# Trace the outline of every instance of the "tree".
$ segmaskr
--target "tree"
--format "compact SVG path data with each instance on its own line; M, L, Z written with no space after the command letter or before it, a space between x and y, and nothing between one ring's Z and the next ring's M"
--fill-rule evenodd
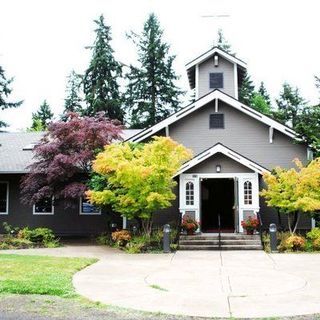
M4 69L0 66L0 110L2 110L10 108L14 108L19 107L22 103L24 101L12 102L7 101L8 97L12 92L12 88L11 90L10 86L13 80L13 78L8 79L6 78ZM0 128L2 127L6 127L7 125L6 123L0 120Z
M71 112L72 113L83 113L82 104L82 100L79 94L81 83L82 80L80 75L78 74L73 70L68 77L68 79L66 91L66 95L63 114L61 117L62 120L66 120L66 115Z
M218 34L217 47L232 55L234 55L236 54L232 52L231 47L231 46L225 38L223 33L222 29L218 29Z
M32 113L32 125L29 131L40 131L39 128L42 128L42 131L47 129L50 122L51 122L54 115L51 111L51 109L49 105L45 99L41 105L40 105L39 109L36 113Z
M287 83L284 83L278 99L276 99L277 107L278 105L278 110L274 114L275 118L279 121L285 124L288 124L295 128L299 120L299 115L300 117L302 110L306 107L306 103L303 97L301 96L298 88L294 88Z
M267 185L267 188L262 190L261 194L266 200L268 206L275 207L282 213L288 215L288 226L291 233L295 233L299 220L300 212L311 214L320 213L320 158L317 158L304 167L300 161L296 159L295 162L297 168L285 169L278 167L271 173L264 174L263 178ZM293 226L292 223L294 214L297 217Z
M252 99L250 105L256 110L266 115L270 115L271 114L271 110L270 106L265 99L260 93L256 92L255 92L252 97Z
M239 101L246 105L251 105L255 92L255 88L251 79L250 75L246 72L241 85L239 89Z
M270 110L271 108L271 102L270 95L268 93L263 81L260 84L258 91L259 94L263 97L265 102L266 102L269 107Z
M83 84L85 99L87 106L83 113L88 116L93 116L98 112L103 111L108 119L116 119L122 122L124 117L124 112L121 106L122 103L120 94L118 81L121 76L122 71L120 63L116 61L113 55L114 52L110 44L111 40L111 27L106 25L105 26L103 14L98 19L94 21L98 27L95 31L96 35L95 44L89 48L92 50L92 57L89 67L85 72L83 80Z
M138 50L138 61L140 65L138 68L131 65L130 70L126 75L128 82L126 93L126 104L129 110L130 124L132 128L144 128L155 124L164 119L179 108L180 104L179 97L183 92L176 86L175 82L178 78L173 69L173 64L175 56L169 55L170 46L162 40L163 32L157 18L154 14L150 14L144 25L141 35L138 35L132 32L128 37L132 39Z
M34 156L36 160L29 168L30 172L23 178L21 185L22 202L30 205L47 198L54 197L55 201L59 201L59 199L65 199L66 206L72 205L75 199L79 199L83 195L87 188L86 184L88 180L91 169L91 162L98 150L102 150L104 146L116 140L120 140L121 128L116 121L108 121L103 113L99 113L94 117L81 117L76 113L69 115L70 119L66 122L62 121L51 123L48 128L48 131L34 150Z
M172 190L176 183L173 178L174 175L183 163L191 157L191 152L180 144L167 137L154 137L151 142L144 144L134 144L126 142L121 144L115 144L105 147L104 151L98 154L96 159L93 164L93 170L97 175L93 177L91 190L86 193L91 202L97 205L110 205L116 213L117 212L130 219L136 219L141 222L142 228L147 235L150 235L152 226L152 216L155 211L166 208L171 207L171 201L176 198Z
M295 129L301 136L303 142L307 143L313 150L316 157L320 157L320 105L316 105L314 106L306 106L301 112L299 116L296 124Z

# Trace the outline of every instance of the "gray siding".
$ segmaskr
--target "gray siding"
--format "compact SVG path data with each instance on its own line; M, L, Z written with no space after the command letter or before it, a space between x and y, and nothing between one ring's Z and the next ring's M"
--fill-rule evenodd
M234 97L235 97L234 70L234 65L230 62L226 60L219 56L219 64L217 68L214 65L213 57L210 58L199 65L199 82L198 87L199 85L199 98L203 96L214 89L210 89L209 82L209 74L217 72L218 73L223 73L224 88L220 89L222 91Z
M293 166L292 159L298 158L305 163L307 160L307 149L305 145L295 144L293 140L287 136L275 130L273 143L269 143L269 130L268 126L233 108L219 101L219 113L224 113L225 123L225 129L209 129L209 115L214 113L214 103L212 102L199 110L170 125L170 137L191 149L192 149L195 155L211 147L217 143L221 143L253 161L269 169L279 166L287 168Z
M188 173L216 173L216 167L217 165L221 165L221 173L244 173L253 172L253 171L237 162L224 155L225 154L218 153L187 171L185 172Z
M109 212L104 212L100 215L91 216L79 214L79 202L75 203L75 207L71 208L65 209L62 202L55 206L54 215L33 215L33 207L24 205L20 202L19 186L21 178L21 175L0 175L0 181L9 181L9 215L0 215L0 234L3 230L2 223L6 222L14 226L23 227L27 226L32 228L37 227L47 227L52 229L57 235L86 235L97 234L106 231L107 226L111 221L117 223L119 227L122 227L122 220L120 217Z

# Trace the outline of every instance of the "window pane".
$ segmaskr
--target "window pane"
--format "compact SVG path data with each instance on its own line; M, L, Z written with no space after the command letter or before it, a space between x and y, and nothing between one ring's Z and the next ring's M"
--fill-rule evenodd
M223 73L210 73L209 80L209 84L211 89L216 89L223 88Z
M224 114L210 114L209 123L209 128L212 129L223 129L224 127Z
M100 213L100 208L93 205L89 202L85 200L82 200L82 204L81 211L83 213Z
M2 213L6 213L7 211L7 184L5 183L0 183L0 212Z
M35 213L51 213L53 212L52 207L52 200L51 198L47 198L40 201L35 204Z

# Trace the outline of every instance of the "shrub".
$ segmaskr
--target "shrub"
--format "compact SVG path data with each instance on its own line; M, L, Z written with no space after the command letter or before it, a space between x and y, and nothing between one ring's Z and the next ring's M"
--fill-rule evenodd
M2 224L6 235L16 235L18 233L19 229L18 227L14 227L7 223L8 222L3 222L3 224Z
M293 234L292 236L291 234L288 236L283 236L279 246L279 251L283 252L284 251L302 251L305 249L306 245L306 239L303 237L299 235Z
M271 252L270 239L270 234L266 232L264 232L262 236L263 247L265 252L269 253Z
M313 241L313 240L320 239L320 228L316 227L317 228L314 228L309 232L306 234L307 239L309 239Z
M320 237L312 241L312 246L314 250L319 251L320 249Z
M97 244L100 245L108 245L112 246L113 242L111 236L111 234L109 233L103 233L99 235L96 239Z
M55 240L55 237L52 230L48 228L40 228L30 229L27 227L25 227L18 232L18 238L30 240L32 242L40 244L44 244L49 243Z
M26 239L21 239L13 237L5 237L3 241L1 241L0 245L0 249L25 249L34 247L34 244L30 241Z
M121 247L125 246L127 243L127 242L131 240L131 233L127 230L119 230L121 231L116 231L112 233L112 240L118 245Z

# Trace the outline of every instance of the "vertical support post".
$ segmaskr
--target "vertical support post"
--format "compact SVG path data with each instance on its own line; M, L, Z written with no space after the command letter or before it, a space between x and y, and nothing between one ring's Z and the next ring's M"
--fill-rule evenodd
M124 215L123 217L123 222L122 229L127 229L127 219Z
M269 143L272 144L273 142L273 140L274 128L270 126L269 129Z
M169 137L169 126L167 126L166 125L165 130L166 137Z
M237 65L238 64L234 63L234 95L235 99L239 100L238 99L238 72Z
M218 100L216 97L215 102L215 113L218 113Z
M199 65L198 63L195 67L195 100L198 100L199 98Z

